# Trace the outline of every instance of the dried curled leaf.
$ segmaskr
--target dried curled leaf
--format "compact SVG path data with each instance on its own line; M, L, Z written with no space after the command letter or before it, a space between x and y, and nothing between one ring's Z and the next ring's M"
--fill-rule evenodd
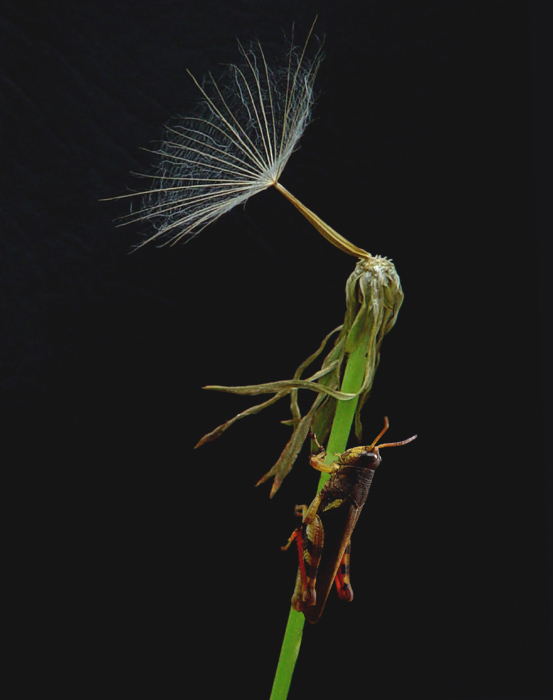
M257 413L288 395L290 400L291 419L284 422L293 428L292 435L276 463L257 483L262 483L270 478L274 479L270 496L274 495L291 469L310 431L315 432L323 443L328 435L334 415L337 401L347 401L359 396L355 419L355 431L357 439L361 440L360 412L369 395L379 361L381 341L395 323L403 298L399 277L392 262L385 258L378 256L359 260L346 285L346 309L344 323L326 336L317 350L298 367L292 379L254 385L238 386L226 386L210 385L206 389L245 395L274 394L271 398L240 413L208 433L198 442L197 447L215 439L239 419ZM361 342L366 343L368 347L363 385L356 394L339 391L348 356ZM307 389L317 394L308 412L302 417L298 402L299 389ZM302 378L303 373L320 357L332 336L338 333L333 346L321 363L321 368L306 379Z

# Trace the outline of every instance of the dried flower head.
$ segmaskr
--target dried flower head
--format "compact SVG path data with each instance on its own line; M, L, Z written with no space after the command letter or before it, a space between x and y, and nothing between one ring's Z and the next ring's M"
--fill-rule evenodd
M239 413L202 437L196 448L219 437L237 421L260 412L285 397L290 396L291 419L283 422L292 427L293 432L276 463L257 483L260 484L273 477L271 497L275 494L292 467L310 432L316 433L324 441L329 434L339 402L350 402L355 416L355 434L360 443L362 430L360 413L370 393L380 356L380 348L384 337L394 325L403 300L403 294L398 274L391 260L378 256L359 260L346 285L346 311L343 324L327 335L317 350L298 367L292 379L247 386L229 386L211 385L203 388L230 393L253 396L272 394L270 398ZM346 367L355 354L361 380L356 393L348 393L343 390ZM315 392L316 396L309 410L302 416L298 400L298 392L301 388ZM320 369L307 378L302 375L322 354L332 336L336 336L334 344L322 362Z

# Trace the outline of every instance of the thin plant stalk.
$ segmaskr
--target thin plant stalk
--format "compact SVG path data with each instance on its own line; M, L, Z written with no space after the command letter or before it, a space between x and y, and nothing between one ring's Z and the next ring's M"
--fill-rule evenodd
M289 690L295 665L299 654L305 620L304 614L291 608L289 615L270 698L270 700L286 700ZM345 452L354 421L359 395L347 401L338 401L329 437L325 462L330 465L334 460L336 455ZM369 338L365 336L364 341L357 344L352 350L348 358L341 387L342 392L355 394L360 390L365 380L367 361L367 355L369 351ZM317 492L321 490L330 475L322 472L318 484Z
M291 607L279 658L272 689L270 700L284 700L287 698L293 674L299 653L300 649L305 619L303 613L296 611Z

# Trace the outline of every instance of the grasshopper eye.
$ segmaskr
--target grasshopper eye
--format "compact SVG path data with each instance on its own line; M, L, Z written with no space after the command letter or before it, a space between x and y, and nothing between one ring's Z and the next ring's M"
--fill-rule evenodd
M358 460L358 466L366 468L376 468L379 463L381 458L377 452L370 450L372 451L364 451L359 455Z

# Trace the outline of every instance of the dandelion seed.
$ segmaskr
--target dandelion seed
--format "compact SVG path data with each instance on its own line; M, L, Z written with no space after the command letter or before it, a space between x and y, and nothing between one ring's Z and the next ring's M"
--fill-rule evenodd
M166 129L165 138L159 149L152 151L158 158L157 173L153 177L152 189L123 196L142 197L142 207L123 217L121 225L141 221L150 221L156 231L140 245L156 240L171 244L190 239L231 209L272 185L295 205L325 238L347 253L363 258L371 257L367 252L353 245L321 220L279 183L279 178L311 119L314 96L314 83L322 58L320 45L312 59L307 58L307 47L313 30L313 26L303 48L291 45L282 65L271 67L266 60L261 44L257 42L246 48L239 43L242 60L240 64L229 65L221 79L217 80L210 74L201 84L189 73L202 95L196 114Z

